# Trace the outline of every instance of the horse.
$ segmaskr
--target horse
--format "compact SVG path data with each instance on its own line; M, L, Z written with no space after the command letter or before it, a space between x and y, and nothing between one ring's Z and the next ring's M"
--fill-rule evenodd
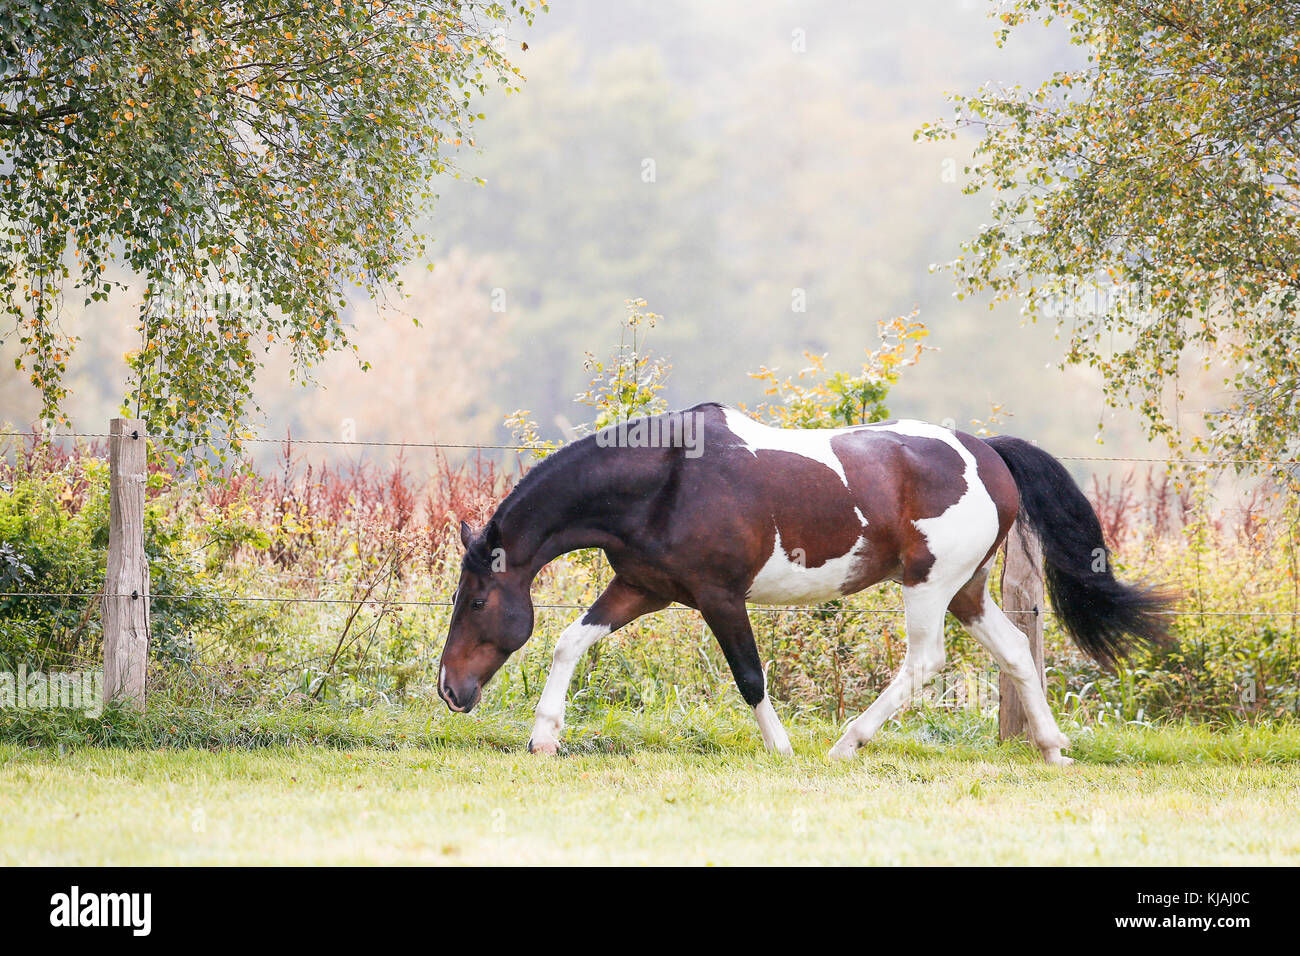
M982 438L915 420L890 420L842 428L784 429L763 424L732 407L711 403L614 425L572 442L529 469L478 532L462 521L463 560L438 673L437 693L453 712L470 712L490 678L531 636L535 620L530 585L543 567L562 554L584 548L602 549L615 575L588 610L562 632L536 710L528 751L544 755L558 752L568 686L581 655L603 636L675 602L698 610L719 644L742 697L753 710L765 748L788 755L790 740L771 702L746 604L824 604L890 579L902 584L907 650L899 671L864 713L852 720L829 752L831 758L850 758L941 669L945 659L944 620L949 611L1010 676L1026 712L1029 735L1047 764L1069 765L1068 744L1049 709L1026 639L991 598L987 583L996 552L1018 516L1042 544L1047 589L1057 616L1080 649L1107 667L1136 645L1167 643L1169 594L1115 579L1096 512L1062 464L1037 446L1015 437Z

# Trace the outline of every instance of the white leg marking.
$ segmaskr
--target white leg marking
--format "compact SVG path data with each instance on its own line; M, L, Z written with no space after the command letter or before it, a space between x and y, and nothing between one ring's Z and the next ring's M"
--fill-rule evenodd
M904 589L904 595L908 648L900 671L864 714L852 722L828 754L832 759L846 759L855 755L860 747L872 738L889 718L916 696L927 682L942 668L945 658L943 623L947 606L953 595L946 589L928 584Z
M769 698L766 695L754 709L755 714L765 747L769 751L773 751L787 755L792 753L792 748L787 734Z
M529 744L531 752L553 754L558 750L559 734L563 728L567 691L579 658L597 641L611 632L607 625L583 624L580 619L569 625L558 639L553 654L553 663L535 711L535 726Z
M1032 739L1048 763L1064 766L1074 762L1061 754L1061 750L1069 748L1069 740L1060 731L1048 706L1025 635L1011 622L985 590L981 615L964 626L990 652L1000 667L1014 682L1024 708Z

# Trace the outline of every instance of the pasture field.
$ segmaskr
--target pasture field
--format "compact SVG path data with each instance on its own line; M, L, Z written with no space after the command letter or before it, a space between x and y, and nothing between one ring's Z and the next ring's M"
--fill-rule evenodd
M833 764L823 757L836 729L828 723L797 721L790 726L797 754L784 759L761 752L747 713L734 712L674 722L628 715L574 727L562 756L538 759L522 750L527 727L494 719L438 718L422 731L400 722L349 726L300 725L251 733L266 746L137 747L0 744L0 864L858 864L1279 865L1300 862L1300 727L1244 727L1218 732L1187 726L1074 728L1076 764L1065 772L1046 767L1024 744L997 744L990 720L920 712L888 727L855 763Z

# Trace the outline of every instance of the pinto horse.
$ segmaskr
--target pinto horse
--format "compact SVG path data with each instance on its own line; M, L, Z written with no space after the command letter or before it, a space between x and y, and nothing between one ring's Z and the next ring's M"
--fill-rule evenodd
M766 426L727 406L707 404L615 426L570 444L529 470L478 534L461 522L464 559L439 672L438 693L453 711L468 712L479 701L484 684L533 633L532 580L556 556L582 548L602 548L616 575L588 611L561 633L535 715L530 752L557 752L568 688L579 657L595 642L639 617L677 602L698 610L718 641L768 750L790 753L789 739L770 700L746 605L819 603L849 595L887 579L902 583L908 649L898 674L863 714L850 723L829 756L850 757L939 670L945 660L944 617L950 611L1014 680L1034 743L1048 763L1069 764L1068 745L1048 706L1025 637L993 602L986 585L995 554L1018 515L1042 541L1048 588L1055 611L1079 648L1108 665L1135 643L1165 642L1167 595L1115 580L1096 513L1061 463L1032 444L1009 436L985 439L918 421L889 421L837 429L780 429Z

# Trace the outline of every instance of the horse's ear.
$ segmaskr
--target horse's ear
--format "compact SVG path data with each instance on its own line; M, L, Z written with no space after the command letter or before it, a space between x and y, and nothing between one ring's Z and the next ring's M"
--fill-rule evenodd
M489 522L484 532L484 541L489 552L494 551L501 547L501 534L499 526L494 517Z
M460 536L463 546L468 549L470 545L473 536L471 528L466 521L461 520L460 525Z

